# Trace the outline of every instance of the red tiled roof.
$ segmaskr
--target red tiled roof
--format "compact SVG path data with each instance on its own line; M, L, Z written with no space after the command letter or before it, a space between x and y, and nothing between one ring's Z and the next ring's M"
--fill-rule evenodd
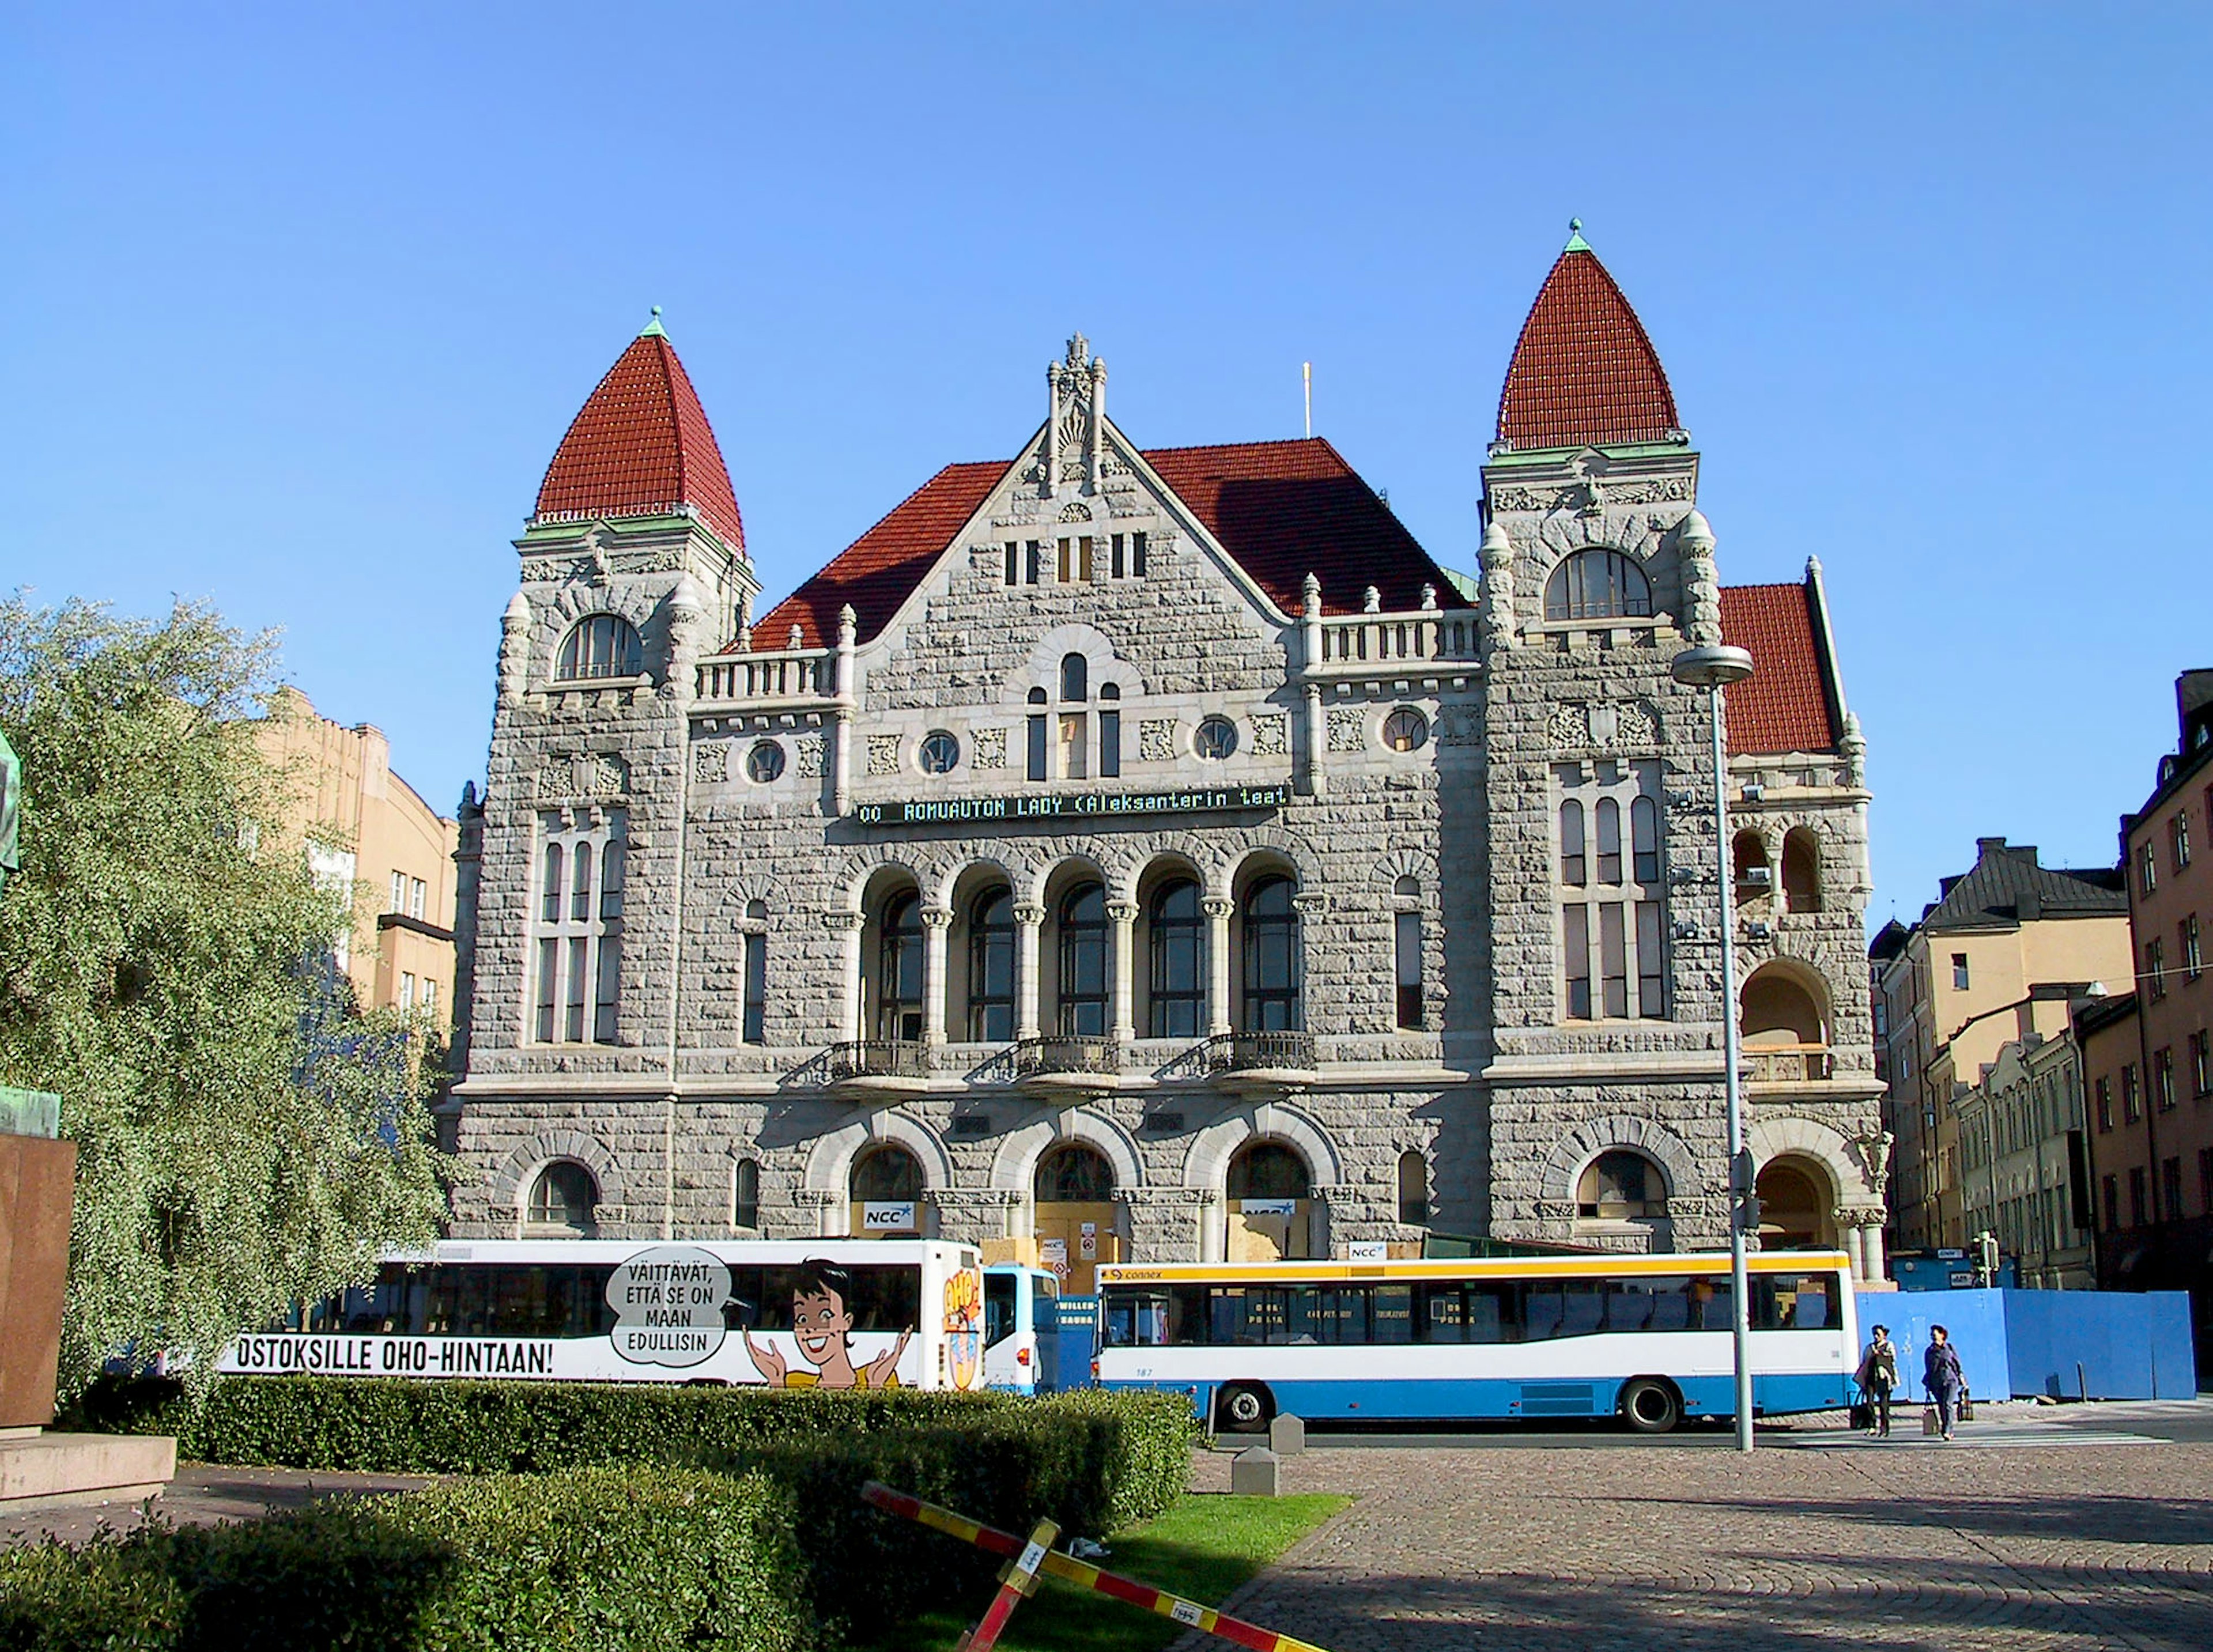
M1417 608L1424 584L1434 586L1440 607L1465 608L1468 602L1399 521L1326 441L1312 439L1153 450L1142 455L1280 608L1293 614L1302 609L1304 576L1312 570L1321 582L1326 613L1358 613L1366 587L1375 585L1386 612ZM796 622L808 647L825 646L835 637L838 612L848 602L857 610L858 639L865 642L881 631L1012 462L949 465L757 623L753 636L760 649L783 649Z
M857 612L858 637L864 642L878 633L905 600L1006 471L1010 461L949 464L754 625L755 646L763 650L785 648L791 625L799 625L804 647L825 647L835 641L839 610L849 603Z
M1635 313L1605 267L1578 239L1556 261L1525 320L1502 391L1497 434L1517 450L1661 442L1680 424L1662 365Z
M542 481L534 511L539 518L588 519L668 513L690 504L726 544L743 555L742 524L728 472L708 418L676 353L656 324L636 338L600 382L570 425Z
M1840 734L1832 725L1827 669L1820 654L1812 613L1813 595L1808 585L1787 583L1721 588L1719 594L1722 633L1727 643L1747 649L1754 658L1754 675L1725 690L1728 741L1733 755L1834 751Z

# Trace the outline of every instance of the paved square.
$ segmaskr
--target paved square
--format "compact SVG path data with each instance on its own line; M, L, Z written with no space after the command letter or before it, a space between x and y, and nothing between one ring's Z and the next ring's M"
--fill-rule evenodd
M1942 1649L2128 1648L2131 1652L2205 1652L2213 1646L2213 1445L2051 1433L1984 1436L1990 1449L1911 1441L1822 1449L1784 1444L1754 1454L1669 1442L1534 1448L1527 1444L1456 1442L1447 1448L1322 1448L1283 1462L1285 1491L1347 1490L1362 1501L1239 1594L1240 1614L1336 1652L1630 1652L1725 1649L1729 1652L1800 1652L1814 1644ZM1202 1459L1196 1488L1227 1490L1227 1457Z

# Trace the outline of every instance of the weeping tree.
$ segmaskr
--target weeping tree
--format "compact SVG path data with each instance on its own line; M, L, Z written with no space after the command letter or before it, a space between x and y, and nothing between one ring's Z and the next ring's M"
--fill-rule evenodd
M429 1241L443 1205L444 1161L432 1147L424 1027L400 1012L358 1013L332 949L353 923L347 892L318 886L292 821L291 777L261 753L249 721L267 710L276 661L271 638L242 636L206 607L181 603L162 622L124 619L83 601L40 608L18 597L0 602L0 724L22 762L20 869L0 895L0 1082L57 1092L80 1160L62 1360L63 1388L76 1391L120 1352L182 1351L202 1375L227 1338L369 1275L381 1247Z

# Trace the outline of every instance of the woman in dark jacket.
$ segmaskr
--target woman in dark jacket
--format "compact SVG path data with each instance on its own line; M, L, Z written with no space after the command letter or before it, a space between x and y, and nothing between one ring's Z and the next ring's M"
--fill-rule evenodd
M1885 1326L1874 1326L1871 1341L1855 1375L1866 1400L1870 1422L1866 1432L1871 1436L1888 1437L1891 1432L1891 1399L1898 1383L1897 1351Z
M1930 1326L1930 1340L1924 1355L1924 1385L1937 1410L1942 1439L1953 1440L1960 1399L1966 1385L1958 1353L1949 1341L1948 1328L1937 1324Z

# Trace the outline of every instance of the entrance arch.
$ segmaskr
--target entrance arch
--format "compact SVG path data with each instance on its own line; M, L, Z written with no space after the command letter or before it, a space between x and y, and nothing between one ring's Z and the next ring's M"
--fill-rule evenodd
M1088 1295L1095 1289L1095 1267L1121 1259L1116 1228L1115 1175L1112 1162L1096 1148L1081 1141L1061 1140L1040 1155L1033 1177L1034 1222L1041 1259L1060 1277L1064 1295Z
M1759 1241L1762 1250L1830 1250L1840 1248L1834 1213L1838 1203L1827 1169L1817 1161L1790 1154L1770 1161L1759 1170L1755 1186L1760 1206Z
M1262 1138L1248 1142L1230 1160L1224 1180L1228 1209L1227 1259L1234 1262L1298 1259L1311 1257L1312 1175L1306 1160L1284 1143Z

